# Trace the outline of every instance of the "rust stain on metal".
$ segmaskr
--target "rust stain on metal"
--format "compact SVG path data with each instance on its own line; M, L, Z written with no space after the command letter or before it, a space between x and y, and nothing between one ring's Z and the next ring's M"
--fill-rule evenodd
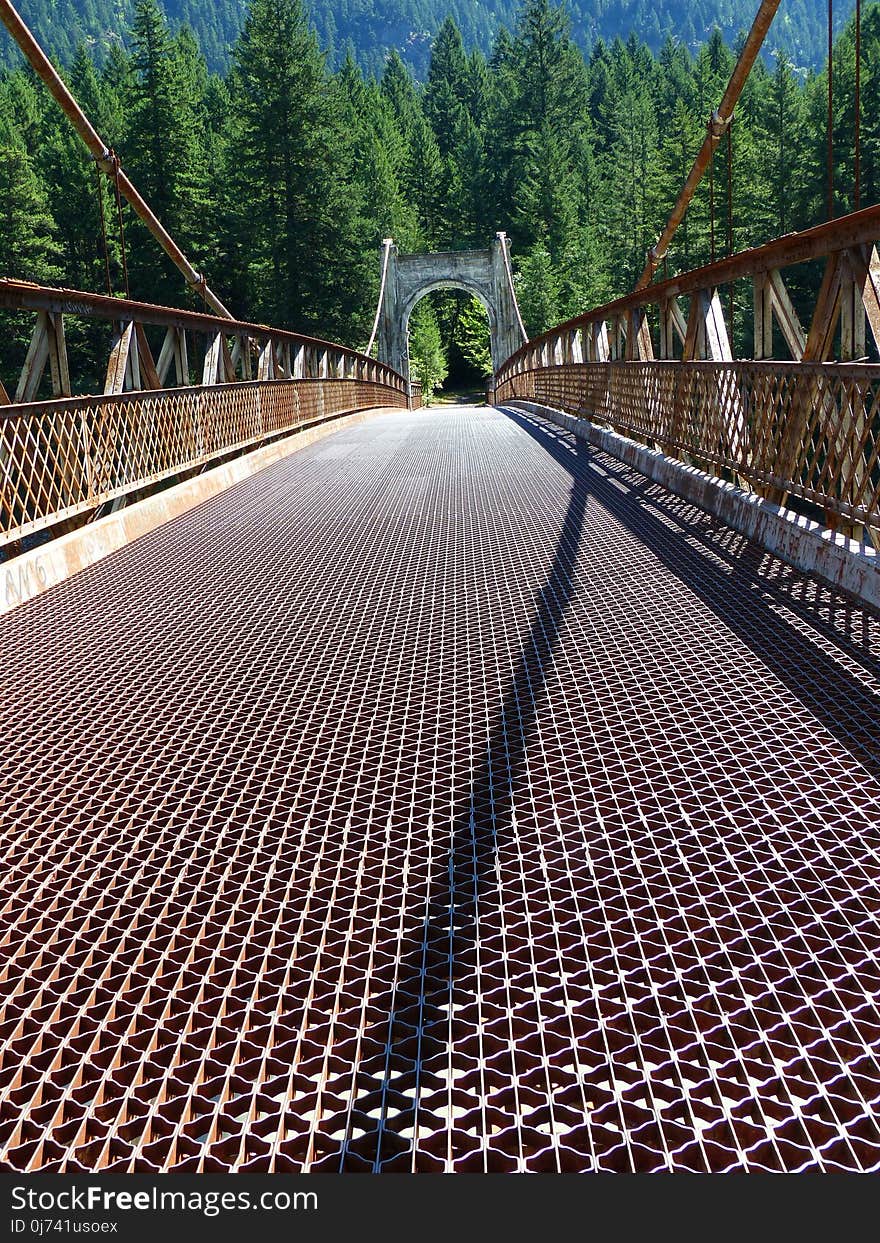
M0 1018L0 1162L5 1170L298 1171L870 1170L880 1167L880 1088L877 619L804 579L629 469L535 419L490 411L392 413L312 446L163 527L0 620L4 995Z
M229 455L244 454L279 437L355 412L408 403L404 390L364 381L306 379L235 383L67 399L6 407L0 413L0 547L53 527L65 519L92 512L101 504L171 482L186 472L208 466Z

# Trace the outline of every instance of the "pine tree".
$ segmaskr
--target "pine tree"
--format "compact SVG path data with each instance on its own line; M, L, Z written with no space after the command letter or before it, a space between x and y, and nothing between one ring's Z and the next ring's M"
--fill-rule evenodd
M381 89L391 105L399 125L404 129L411 123L414 113L419 110L418 98L411 74L396 51L390 53L387 59L381 81Z
M54 208L54 228L59 260L65 283L74 288L103 289L106 283L101 222L101 208L106 221L112 221L111 187L103 174L99 174L85 147L60 110L52 110L47 116L42 144L39 153L39 169L42 186ZM108 249L113 259L113 274L117 276L115 233L111 226L108 235Z
M514 207L513 233L527 247L541 241L554 263L558 264L570 253L578 230L577 207L577 176L570 160L569 142L554 128L545 124L539 132L529 135L523 148Z
M582 59L570 42L568 35L568 20L562 5L554 6L547 0L526 0L517 22L517 37L514 48L518 86L518 107L520 123L526 128L536 131L547 125L559 125L576 120L582 102L577 96L579 88L584 86Z
M443 349L439 325L429 299L425 298L417 304L410 317L408 329L408 340L411 378L421 384L423 401L430 403L431 399L448 375L448 367Z
M404 251L418 246L418 227L414 211L401 185L408 155L407 143L400 131L391 104L373 81L368 86L352 57L347 57L338 77L343 99L344 126L352 138L352 173L358 185L365 222L374 250L390 235Z
M466 79L466 92L464 102L472 124L481 127L485 126L490 92L490 75L486 59L479 50L474 50L469 58Z
M517 298L526 328L530 336L538 335L559 321L559 278L548 250L540 242L522 260L520 264Z
M486 244L486 239L493 234L492 222L486 211L487 199L485 184L485 151L482 133L473 122L469 121L456 155L458 175L458 203L457 218L453 231L461 244L478 248Z
M325 336L359 336L368 315L361 277L366 248L355 183L351 177L350 141L343 128L342 92L329 80L317 39L298 0L252 0L236 50L233 89L234 132L226 175L241 204L235 241L245 256L248 306L262 320Z
M55 228L46 194L34 168L32 159L17 133L0 116L0 276L51 283L60 275L55 237ZM14 378L23 361L24 352L33 324L32 316L4 315L0 319L0 377L14 389Z
M790 62L781 55L763 106L759 137L759 144L763 159L761 169L763 209L759 206L755 243L791 231L795 225L802 192L801 179L802 161L806 135L802 102Z
M179 126L186 121L175 110L179 100L172 74L172 43L166 20L155 0L137 0L133 30L131 120L127 135L128 163L139 180L141 189L159 216L169 222L178 205L175 194L180 153Z
M32 157L12 127L0 121L0 275L26 280L50 283L59 276L58 249L55 237L56 227L51 213L47 194L35 170Z
M603 221L607 242L616 247L615 272L615 293L622 293L631 286L643 268L646 251L656 238L664 213L662 207L664 197L659 180L658 140L651 74L642 62L639 49L617 40L611 51L612 71L599 125L605 130L606 146L602 157L605 192L603 196Z
M434 130L441 156L446 157L457 147L465 132L468 118L469 76L467 59L459 30L452 19L447 17L442 26L433 46L425 91L422 102L424 114Z
M67 30L73 91L174 236L239 314L363 344L375 304L378 245L390 234L404 250L484 247L498 228L511 233L525 317L533 331L629 289L693 162L736 55L722 37L706 0L676 10L674 39L657 6L629 0L636 34L607 41L614 30L605 5L571 4L574 35L592 45L586 60L573 40L565 11L548 0L522 0L513 35L456 4L431 43L429 10L420 10L416 36L392 30L386 14L342 0L333 11L338 26L373 32L372 77L364 78L362 40L355 38L337 74L330 74L299 0L253 0L230 74L211 75L193 33L178 21L197 10L186 0L171 0L171 27L156 0L124 0L135 12L129 55L113 32L97 51L100 69ZM3 135L5 265L21 275L101 289L105 279L94 165L31 73L18 69L0 76L0 129ZM739 101L732 133L732 241L738 249L819 220L825 215L825 73L802 75L782 53L770 70L758 60ZM880 4L862 13L862 205L880 194ZM843 22L835 50L835 210L853 206L854 30ZM414 335L433 318L446 366L463 375L481 312L455 291L431 299L414 319ZM128 209L124 210L133 295L173 303L186 298L179 275ZM671 272L707 262L711 253L710 177L703 178L667 258ZM724 141L713 160L715 255L727 249L728 157ZM234 0L221 0L202 32L202 48L222 57L224 32L239 20ZM116 205L106 180L102 190L114 289L121 289ZM797 306L806 311L815 292L816 267L804 264L786 277ZM375 33L383 22L382 36L404 49L384 57ZM466 48L495 37L490 58ZM321 4L314 12L324 33L334 28ZM427 72L424 90L413 80L412 64ZM70 0L57 0L58 14L74 13ZM740 315L738 346L749 348Z
M464 360L473 370L479 379L485 381L492 373L492 362L490 350L489 323L485 309L475 298L469 297L464 302L459 312L456 327L456 342Z
M880 98L880 5L875 4L863 14L862 43L862 101L875 101L872 107L863 107L861 123L861 176L862 204L868 204L880 202L880 106L876 106Z
M684 183L702 139L699 123L683 99L679 98L675 104L671 123L662 142L659 155L660 181L660 199L671 210L679 189ZM696 264L696 256L699 239L693 236L691 213L686 213L677 233L668 260L674 270L686 270Z
M410 155L407 170L406 189L409 200L415 208L418 226L424 245L431 247L441 233L443 225L442 194L444 175L444 165L433 131L420 111L415 117L409 136Z
M200 194L203 163L199 120L206 77L204 62L187 31L172 39L164 16L155 0L137 0L133 27L128 119L124 143L125 162L136 184L166 228L186 250L192 251L197 222L201 221L204 196ZM181 296L181 277L141 224L126 212L126 226L129 236L129 268L133 296L160 302L173 301Z

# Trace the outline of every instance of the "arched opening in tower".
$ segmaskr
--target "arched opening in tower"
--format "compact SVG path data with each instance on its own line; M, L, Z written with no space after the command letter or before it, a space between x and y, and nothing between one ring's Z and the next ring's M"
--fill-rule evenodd
M487 379L491 375L490 328L487 312L481 302L463 289L441 289L429 292L414 307L408 326L408 344L410 377L421 384L424 401L437 400L440 395L472 401L483 397Z

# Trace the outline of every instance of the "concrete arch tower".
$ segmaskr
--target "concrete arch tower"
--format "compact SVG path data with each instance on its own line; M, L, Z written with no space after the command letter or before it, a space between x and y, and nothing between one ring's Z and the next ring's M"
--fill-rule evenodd
M490 345L493 369L497 369L525 340L507 273L509 242L504 233L498 233L490 246L484 250L414 254L400 254L395 244L390 246L384 294L380 310L377 338L379 360L389 365L408 378L408 326L411 313L421 298L435 289L446 288L462 289L477 298L486 309L490 327Z

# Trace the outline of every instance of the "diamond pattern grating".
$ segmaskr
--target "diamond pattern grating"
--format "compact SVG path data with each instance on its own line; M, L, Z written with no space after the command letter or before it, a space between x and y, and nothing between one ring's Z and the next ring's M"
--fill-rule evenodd
M877 620L809 582L634 473L527 415L474 411L382 415L301 451L1 619L2 1007L0 1014L0 1161L4 1170L299 1171L867 1170L880 1168L878 635Z

